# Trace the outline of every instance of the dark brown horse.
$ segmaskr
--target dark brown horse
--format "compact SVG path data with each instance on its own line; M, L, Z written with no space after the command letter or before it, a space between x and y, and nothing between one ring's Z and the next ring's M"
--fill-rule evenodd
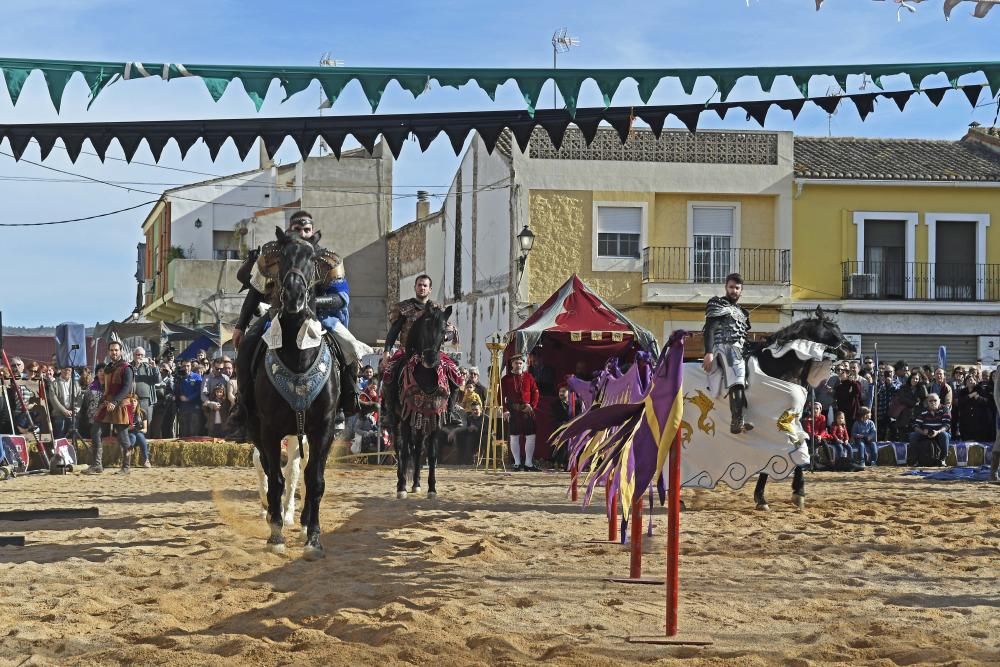
M305 471L306 492L300 521L305 533L304 559L313 560L324 557L320 536L319 507L325 488L324 471L334 436L334 422L339 400L340 372L336 355L330 348L325 337L318 346L300 350L296 345L296 334L310 319L315 320L316 245L320 234L306 240L277 228L276 235L280 248L278 287L280 291L280 304L275 320L280 324L284 340L282 347L269 350L254 370L253 386L257 410L247 418L248 437L259 451L262 465L267 476L267 512L271 533L266 543L272 552L283 553L285 546L282 531L282 497L285 483L281 465L281 441L286 435L304 432L308 443L309 455ZM240 358L249 359L256 353L241 346Z

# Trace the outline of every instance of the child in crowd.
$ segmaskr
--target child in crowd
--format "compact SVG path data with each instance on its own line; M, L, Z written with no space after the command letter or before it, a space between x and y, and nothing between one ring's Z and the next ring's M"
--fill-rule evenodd
M876 427L871 418L871 410L865 407L861 407L858 418L851 428L851 437L857 463L872 466L877 465L878 452L876 442Z
M217 438L221 438L225 437L226 429L226 424L233 404L227 395L225 384L216 384L213 389L212 394L209 400L204 402L202 407L205 414L208 430L211 436Z
M461 408L467 413L471 412L473 405L479 405L481 414L482 410L482 400L476 390L475 382L471 381L467 381L464 388L464 392L461 399Z
M837 411L835 417L835 423L831 431L830 443L830 447L833 451L832 461L838 468L842 468L847 462L851 460L850 434L847 427L845 411Z

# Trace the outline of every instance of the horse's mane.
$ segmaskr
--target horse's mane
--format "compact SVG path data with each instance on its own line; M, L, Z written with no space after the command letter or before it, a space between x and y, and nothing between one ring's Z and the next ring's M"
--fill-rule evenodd
M797 340L817 340L815 333L817 329L825 325L837 325L834 320L820 310L814 315L810 315L804 318L797 320L767 336L763 341L755 342L748 346L748 353L754 355L758 354L762 350L773 345L778 347Z

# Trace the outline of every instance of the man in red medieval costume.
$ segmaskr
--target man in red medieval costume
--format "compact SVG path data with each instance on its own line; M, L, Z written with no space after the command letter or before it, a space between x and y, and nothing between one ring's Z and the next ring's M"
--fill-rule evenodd
M515 354L510 360L510 371L501 379L501 387L505 410L509 413L510 446L514 461L514 471L540 471L533 463L536 435L536 428L534 415L539 401L539 392L537 384L531 374L525 372L525 363L523 355ZM524 453L523 466L520 447L522 438L524 442Z

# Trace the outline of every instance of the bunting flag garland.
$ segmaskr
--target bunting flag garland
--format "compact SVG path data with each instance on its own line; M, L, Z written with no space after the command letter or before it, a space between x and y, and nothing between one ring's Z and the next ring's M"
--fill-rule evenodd
M374 113L392 81L416 97L428 90L432 81L443 87L459 87L473 82L493 100L500 86L512 80L518 86L530 115L534 113L542 87L549 81L554 81L571 116L575 114L582 85L589 80L595 83L602 96L605 108L610 106L612 97L626 79L634 81L644 105L664 79L679 82L685 93L691 94L699 78L711 79L725 102L738 81L746 77L756 79L762 92L769 93L777 77L789 77L804 97L808 97L810 80L817 76L832 76L845 90L848 77L867 75L882 90L885 76L902 75L909 77L911 87L920 86L926 77L944 73L953 87L957 87L960 77L981 72L994 94L1000 93L1000 61L936 63L831 65L771 67L616 69L399 68L188 65L173 63L111 62L11 59L0 58L0 66L12 103L17 104L28 76L34 71L41 71L53 105L59 111L67 82L78 72L88 84L90 103L112 82L157 76L165 80L189 77L200 77L214 101L219 101L233 80L239 79L247 95L259 110L272 84L276 81L284 89L283 100L304 90L317 80L332 105L348 84L357 80Z
M540 110L534 114L516 110L415 114L225 119L0 125L0 141L7 138L14 158L19 160L33 139L39 143L43 160L51 151L57 139L61 138L72 161L76 162L87 139L103 161L112 140L117 140L127 160L131 160L144 140L157 161L172 138L184 156L200 138L205 142L214 161L227 140L232 139L241 159L245 159L259 137L270 155L274 155L288 136L292 138L304 159L321 136L338 158L349 134L371 153L380 135L394 156L398 157L406 140L413 136L423 151L443 131L458 155L470 131L476 130L491 153L506 128L523 151L527 151L532 132L541 127L558 149L566 130L572 122L590 144L603 121L611 125L625 144L635 119L643 120L659 138L668 115L678 119L691 132L696 131L702 112L716 112L720 117L737 108L762 126L772 106L790 112L795 119L808 101L832 115L846 99L854 103L862 120L872 112L878 97L890 99L902 110L914 94L923 92L936 107L951 87L913 91L869 93L801 99L724 102L705 104L630 107L580 108L573 117L565 110ZM985 88L983 84L958 86L964 98L974 104Z

